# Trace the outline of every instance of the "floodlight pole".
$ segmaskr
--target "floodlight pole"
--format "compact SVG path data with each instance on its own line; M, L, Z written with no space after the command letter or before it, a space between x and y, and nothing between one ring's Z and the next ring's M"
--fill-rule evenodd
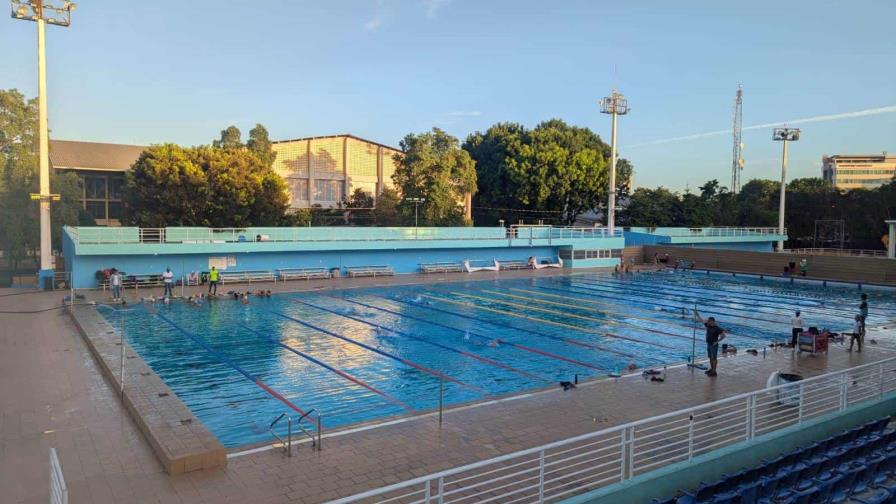
M627 101L623 95L614 89L609 97L605 97L600 101L601 109L601 113L612 114L611 145L611 162L609 178L607 218L607 224L609 235L613 237L615 226L616 181L617 148L616 146L617 132L617 115L624 115L628 113L628 106Z
M12 13L11 18L36 22L38 39L38 88L39 122L39 194L31 197L39 201L40 231L40 270L39 275L42 285L47 285L47 278L53 278L50 201L60 197L50 194L49 169L46 69L45 26L47 22L61 26L69 26L71 12L76 5L68 1L63 2L62 6L55 6L42 0L11 0ZM62 15L60 19L44 17L46 11Z
M781 181L779 205L779 223L778 230L779 236L783 237L784 233L786 194L786 184L787 152L788 141L795 141L799 140L800 130L795 128L775 128L773 132L773 140L783 142L782 157ZM782 237L778 242L778 252L784 251L784 242Z

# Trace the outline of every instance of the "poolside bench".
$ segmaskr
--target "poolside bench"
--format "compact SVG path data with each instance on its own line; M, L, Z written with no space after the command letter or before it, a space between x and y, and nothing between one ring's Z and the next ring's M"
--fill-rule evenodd
M391 276L395 274L394 270L390 266L382 265L375 266L347 266L346 270L349 277L375 276Z
M517 260L512 260L510 261L499 261L500 270L511 270L530 269L529 261Z
M436 262L434 263L421 263L420 268L423 273L436 273L459 272L465 271L462 263L458 262Z
M284 281L295 279L309 280L312 279L325 279L331 277L330 273L327 268L319 267L315 268L291 268L277 269L279 280Z
M230 271L220 270L219 273L220 282L223 284L236 282L241 283L249 283L263 281L268 281L272 282L276 280L276 278L273 272L269 270L258 270Z

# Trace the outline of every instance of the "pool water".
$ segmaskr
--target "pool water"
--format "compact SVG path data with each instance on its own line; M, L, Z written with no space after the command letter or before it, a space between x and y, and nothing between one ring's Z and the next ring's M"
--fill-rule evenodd
M227 448L271 440L267 425L280 414L312 411L322 414L325 429L437 408L441 386L447 406L550 386L559 382L623 372L627 366L654 367L686 361L695 347L699 359L705 352L702 327L696 327L690 310L696 305L704 317L713 316L730 334L726 341L742 350L790 338L790 317L795 309L801 309L807 325L849 331L858 308L860 292L854 287L789 284L778 279L745 278L699 273L654 273L621 276L593 273L524 279L476 281L279 294L266 298L251 297L250 305L223 298L197 308L181 301L166 306L141 303L125 314L105 305L100 311L115 327L124 321L126 340ZM891 290L870 291L869 326L883 323L896 312L896 294Z

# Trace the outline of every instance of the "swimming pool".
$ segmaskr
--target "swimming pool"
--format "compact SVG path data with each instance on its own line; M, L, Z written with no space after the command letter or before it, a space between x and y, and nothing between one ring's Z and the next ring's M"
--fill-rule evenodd
M117 314L113 306L99 310L116 327L124 319L126 340L227 448L270 440L268 425L279 413L321 412L325 429L437 408L441 386L446 406L550 386L577 376L581 379L622 371L632 362L639 368L684 362L690 356L695 332L697 357L704 355L703 332L695 326L690 311L696 302L703 316L714 316L731 334L726 341L742 349L760 347L769 341L789 339L791 313L799 307L808 325L847 331L859 304L859 291L854 287L791 284L778 280L699 274L656 272L617 277L609 274L591 273L522 279L475 281L277 294L269 298L252 298L248 305L224 298L196 308L182 301L166 306L141 303L139 309ZM870 291L870 325L883 323L896 312L896 294L889 290Z

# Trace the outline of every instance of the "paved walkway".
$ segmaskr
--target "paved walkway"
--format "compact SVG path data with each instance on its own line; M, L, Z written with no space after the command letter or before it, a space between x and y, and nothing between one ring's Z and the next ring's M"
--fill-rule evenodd
M591 382L567 393L555 388L518 399L446 412L442 429L431 415L396 424L324 439L324 451L314 452L302 445L291 460L272 450L230 458L228 468L170 477L163 472L148 445L104 379L69 318L58 308L62 296L61 292L3 296L13 290L0 291L0 310L51 310L42 313L0 316L0 502L48 502L48 448L57 447L73 503L138 502L210 503L225 502L319 502L509 452L763 387L768 374L777 369L791 369L808 376L896 355L885 347L889 337L879 336L882 345L871 346L862 354L850 354L835 346L828 357L804 357L795 361L790 351L769 352L767 358L745 355L721 360L719 378L710 379L682 368L670 369L665 383L649 382L637 377Z

